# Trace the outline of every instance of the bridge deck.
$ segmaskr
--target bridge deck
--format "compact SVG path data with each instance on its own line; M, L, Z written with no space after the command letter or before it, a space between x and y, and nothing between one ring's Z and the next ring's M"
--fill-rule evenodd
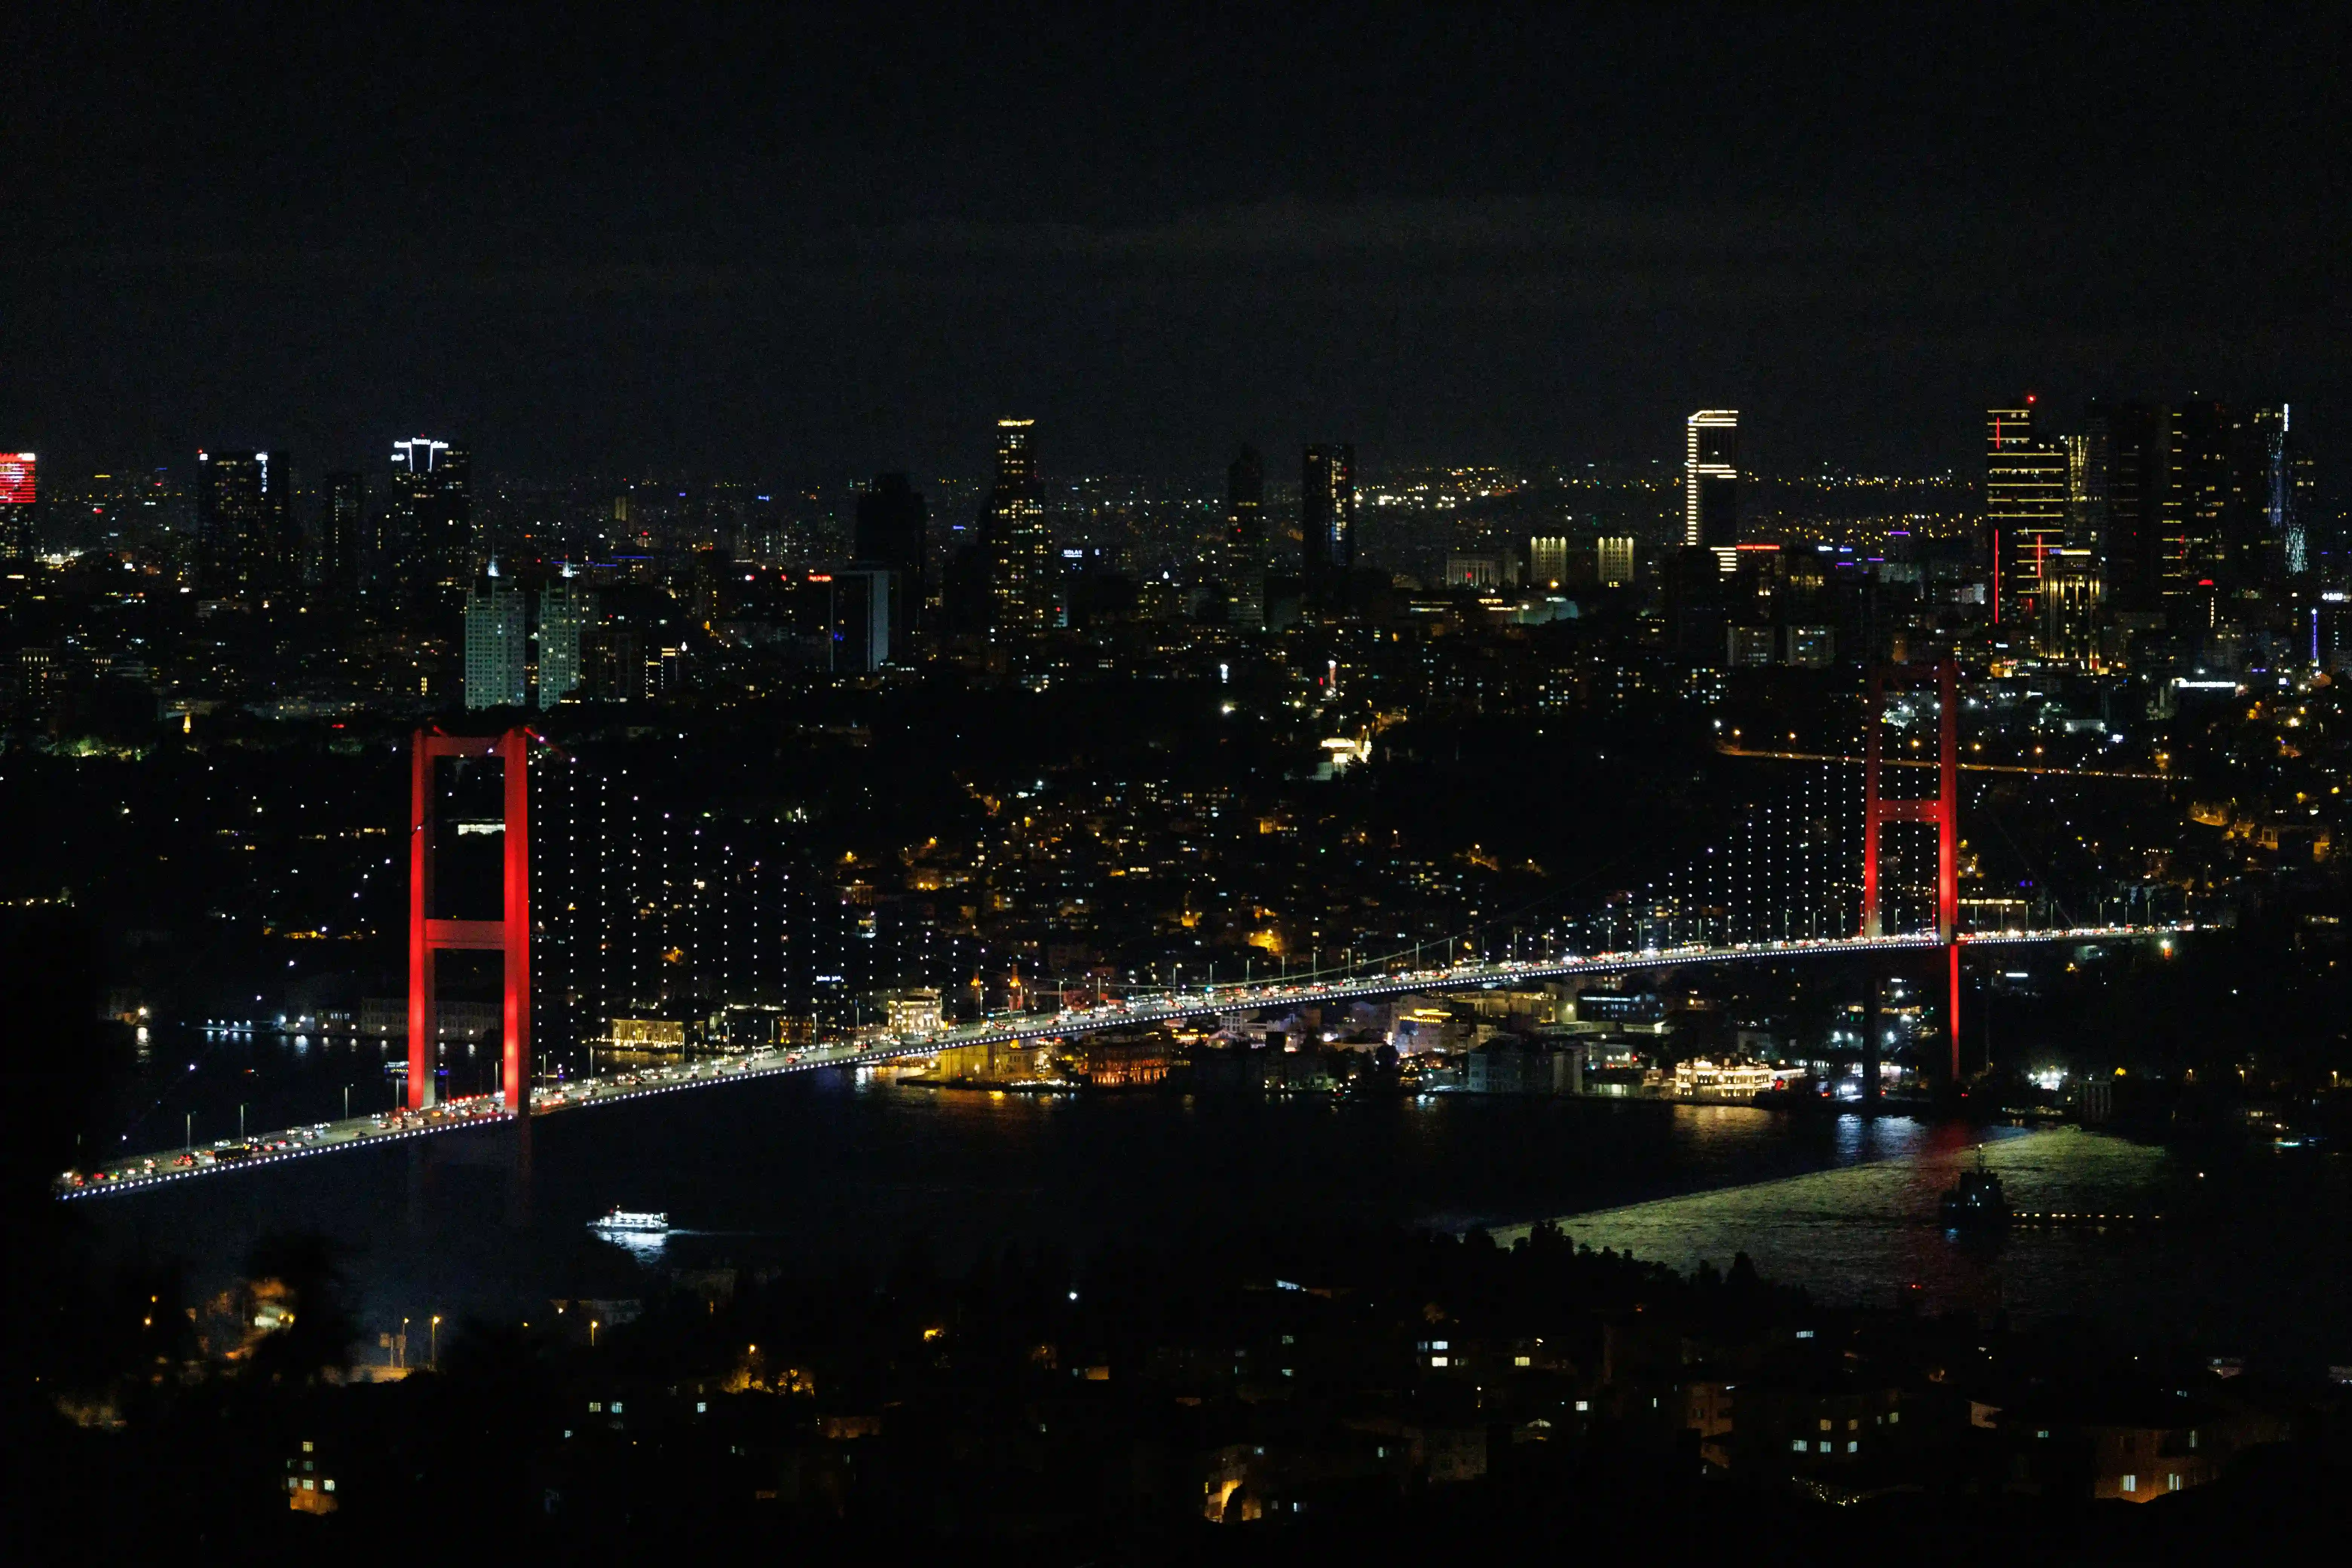
M1194 1017L1244 1015L1308 1005L1712 963L1939 948L1934 934L1919 933L1874 938L1822 939L1615 952L1547 960L1470 963L1444 968L1214 987L1116 1003L1092 1009L994 1018L918 1037L863 1037L796 1049L774 1048L667 1067L626 1070L533 1089L530 1111L538 1115L786 1074L923 1058L950 1047L1055 1038ZM149 1190L173 1182L504 1121L511 1116L497 1095L485 1095L430 1108L318 1123L203 1148L128 1156L86 1172L67 1172L54 1184L60 1199ZM1966 946L2126 940L2173 935L2196 929L2187 923L1964 933Z

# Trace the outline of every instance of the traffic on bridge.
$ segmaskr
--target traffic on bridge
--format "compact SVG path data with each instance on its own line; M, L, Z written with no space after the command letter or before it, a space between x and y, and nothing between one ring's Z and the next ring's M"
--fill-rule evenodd
M1939 948L1947 945L1932 931L1866 938L1808 939L1660 948L1352 973L1327 980L1285 981L1143 994L1087 1008L996 1016L919 1035L871 1032L808 1047L762 1049L675 1065L631 1068L533 1088L528 1111L537 1116L818 1069L866 1067L928 1058L952 1047L1072 1037L1110 1029L1203 1017L1239 1017L1297 1006L1686 966ZM144 1190L190 1179L503 1122L517 1114L503 1097L493 1093L345 1120L323 1121L208 1145L131 1155L89 1169L67 1171L55 1179L57 1194L67 1199ZM1955 947L2166 940L2196 929L2187 922L2159 925L2108 925L1958 934Z

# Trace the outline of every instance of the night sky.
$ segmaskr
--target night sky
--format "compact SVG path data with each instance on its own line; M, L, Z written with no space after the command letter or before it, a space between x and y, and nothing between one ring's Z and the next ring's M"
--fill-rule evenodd
M1622 8L1530 16L1468 9L1189 9L1172 19L1013 6L786 18L782 9L605 13L232 7L203 12L66 5L24 7L9 24L0 336L0 441L59 464L183 461L199 444L272 446L305 468L379 459L400 433L457 436L493 471L847 476L882 467L974 473L1000 412L1035 416L1047 471L1133 471L1206 484L1238 439L1355 438L1370 463L1677 458L1680 416L1697 405L1738 405L1753 467L1973 468L1979 408L2029 387L2065 412L2086 395L2210 395L2303 404L2334 493L2352 451L2346 26L2334 9L1963 7L1942 13Z

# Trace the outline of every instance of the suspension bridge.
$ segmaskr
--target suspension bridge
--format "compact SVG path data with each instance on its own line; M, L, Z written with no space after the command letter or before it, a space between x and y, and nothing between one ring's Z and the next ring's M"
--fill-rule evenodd
M1979 900L2001 923L1964 922L1960 886L1957 671L1949 662L1878 668L1870 675L1870 713L1884 714L1890 691L1934 694L1934 794L1886 795L1883 782L1921 763L1883 756L1885 724L1867 722L1858 795L1802 783L1792 799L1760 805L1726 838L1640 890L1621 892L1568 922L1550 950L1529 957L1466 956L1429 966L1404 953L1369 958L1336 973L1139 992L1084 1007L1063 1005L924 1029L848 1028L834 1038L761 1045L727 1055L532 1083L533 922L529 773L536 738L523 729L488 738L418 731L411 746L406 1103L396 1110L301 1126L225 1144L130 1155L57 1178L58 1195L79 1199L476 1126L784 1075L885 1065L963 1047L1049 1040L1197 1019L1234 1021L1279 1011L1425 994L1538 984L1687 967L1832 957L1889 960L1906 954L1941 955L1948 1081L1958 1080L1962 956L1969 949L2168 938L2195 928L2187 921L2025 924L2016 900ZM499 764L499 919L461 921L435 913L441 817L435 764L447 757ZM440 963L450 952L494 954L501 979L499 1091L436 1101ZM1874 1079L1877 1042L1872 1030L1864 1077Z

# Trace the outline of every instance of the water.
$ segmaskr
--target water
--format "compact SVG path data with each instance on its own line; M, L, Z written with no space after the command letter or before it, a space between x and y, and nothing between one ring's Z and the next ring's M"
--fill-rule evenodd
M2352 1361L2347 1296L2352 1213L2341 1159L2311 1151L2200 1155L2072 1129L2034 1132L1597 1100L1179 1099L1161 1095L1026 1096L940 1090L865 1075L820 1074L683 1093L537 1120L523 1148L507 1126L203 1179L79 1208L117 1247L187 1258L200 1285L225 1278L264 1230L308 1226L344 1238L370 1329L429 1313L529 1317L551 1298L640 1296L662 1288L671 1268L882 1263L918 1245L949 1266L1010 1241L1082 1252L1106 1237L1390 1222L1501 1230L1557 1218L1579 1239L1685 1267L1748 1251L1766 1275L1805 1285L1821 1300L2091 1316L2128 1334L2292 1362L2301 1370ZM390 1098L375 1049L262 1043L216 1047L183 1089L220 1137L243 1094L257 1129L338 1112L342 1082ZM1937 1198L1981 1141L2017 1208L2167 1215L2140 1228L2020 1230L1996 1241L1956 1241L1932 1225ZM667 1211L682 1232L659 1249L625 1249L590 1237L585 1223L614 1205ZM177 1101L158 1103L146 1121L182 1121Z

